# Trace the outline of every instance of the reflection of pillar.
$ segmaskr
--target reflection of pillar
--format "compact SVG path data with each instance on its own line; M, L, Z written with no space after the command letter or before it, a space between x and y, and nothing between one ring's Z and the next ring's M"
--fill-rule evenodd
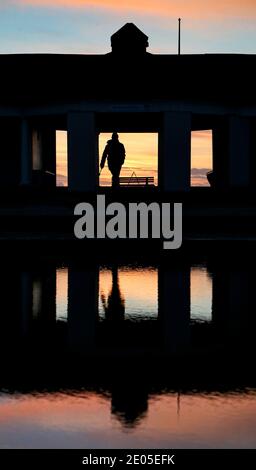
M249 303L249 274L247 270L240 269L234 268L229 274L229 335L231 336L240 337L243 330L244 331L247 320Z
M95 333L98 310L98 270L94 269L84 270L79 270L75 268L69 268L68 287L68 320L69 342L71 349L75 351L87 351L93 348L95 344Z
M190 337L190 272L189 268L184 268L173 270L163 267L159 273L159 318L162 323L165 348L170 352L176 352L180 351L188 345Z
M163 120L163 128L160 132L159 137L159 184L161 188L166 191L186 191L190 189L191 155L191 117L190 113L184 112L165 112Z
M71 190L88 191L96 191L98 184L98 174L99 170L98 165L97 142L97 135L95 127L95 115L91 112L73 112L68 114L68 185Z
M32 180L32 136L30 126L27 119L22 119L21 124L21 184L26 185L31 184Z
M226 339L229 337L240 337L248 315L249 297L249 274L247 270L232 267L227 269L224 268L213 273L213 324L218 332L218 336Z
M23 272L25 271L21 272L21 329L22 335L26 335L29 333L29 329L32 316L32 304L33 300L32 293L32 280L31 273L29 272Z

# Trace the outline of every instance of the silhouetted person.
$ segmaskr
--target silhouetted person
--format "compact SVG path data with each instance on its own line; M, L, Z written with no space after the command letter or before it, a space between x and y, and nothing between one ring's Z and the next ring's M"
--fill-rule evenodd
M123 144L119 142L119 137L116 132L112 134L112 139L108 141L104 150L101 161L100 167L103 169L107 158L109 170L112 174L112 187L119 187L119 177L122 166L125 160L125 148Z
M125 303L122 297L119 285L118 274L118 268L114 267L112 270L112 288L110 293L109 293L107 301L102 293L101 297L106 319L109 320L114 320L116 321L123 320L125 315Z

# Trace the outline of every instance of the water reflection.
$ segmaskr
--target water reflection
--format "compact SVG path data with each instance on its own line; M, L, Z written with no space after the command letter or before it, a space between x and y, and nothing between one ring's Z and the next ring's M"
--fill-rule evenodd
M169 353L181 352L198 346L232 342L236 341L238 337L246 342L246 335L250 335L253 320L252 311L254 299L251 287L254 283L253 271L238 268L229 270L209 269L206 264L170 268L165 266L92 266L86 269L80 266L54 267L45 267L41 270L18 271L16 276L20 278L16 293L12 292L18 303L16 310L19 317L16 326L20 325L20 335L26 338L41 334L55 342L61 336L70 350L85 352L97 349L119 347L131 349L160 349Z
M177 394L170 391L149 396L147 418L140 420L135 428L130 426L134 419L134 409L130 410L126 402L120 402L119 392L111 398L97 391L72 391L72 393L58 392L51 394L46 392L22 395L18 393L12 396L7 393L1 393L0 398L0 448L130 448L169 448L171 443L173 448L254 448L256 444L255 428L256 424L256 390L239 391L223 395L215 392L208 393L197 391L182 394L180 400L181 404L180 415L177 415ZM146 396L136 398L140 412L146 407ZM114 420L109 410L110 406L117 411ZM129 398L124 393L123 400Z
M9 389L0 395L0 446L49 447L168 447L171 441L173 447L249 447L256 444L255 431L256 394L251 369L255 354L253 343L255 298L254 293L255 275L251 267L187 262L156 266L135 266L85 264L73 261L63 266L50 262L22 267L18 265L1 277L2 299L1 349L5 368L0 379L0 389ZM21 389L26 382L27 390Z

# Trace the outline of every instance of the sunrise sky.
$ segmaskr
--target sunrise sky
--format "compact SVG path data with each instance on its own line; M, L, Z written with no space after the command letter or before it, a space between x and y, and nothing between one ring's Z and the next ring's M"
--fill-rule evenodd
M256 15L256 0L139 0L120 1L116 0L0 0L0 53L33 52L86 53L104 53L110 50L110 36L126 22L134 22L149 36L150 52L175 53L177 50L177 19L180 15L183 19L182 48L184 53L227 52L255 53L256 33L255 23Z
M181 0L131 0L127 1L111 0L0 0L0 53L105 53L110 51L110 36L127 22L133 22L149 36L149 53L177 53L177 18L182 16L182 53L255 53L256 35L256 0L250 0ZM126 176L135 171L137 175L155 176L157 182L156 138L149 134L136 138L134 134L120 136L128 150L126 163L122 173ZM211 132L192 134L192 185L207 185L206 172L212 167L211 144ZM59 185L67 184L66 139L65 134L60 134L57 140L57 180ZM101 184L110 184L110 173L105 169L102 175ZM100 152L108 136L100 135Z
M130 177L133 173L137 176L153 176L155 185L157 185L158 181L157 167L158 165L158 138L157 134L147 133L140 134L132 133L126 134L120 132L119 137L121 142L125 145L126 153L126 158L120 175ZM208 182L206 176L207 171L212 169L212 131L192 132L191 141L191 186L207 186ZM57 131L57 185L62 186L67 186L67 133L62 131ZM100 176L100 185L105 186L111 185L111 175L106 164ZM99 137L99 157L101 158L104 149L108 139L111 139L111 134L102 133Z

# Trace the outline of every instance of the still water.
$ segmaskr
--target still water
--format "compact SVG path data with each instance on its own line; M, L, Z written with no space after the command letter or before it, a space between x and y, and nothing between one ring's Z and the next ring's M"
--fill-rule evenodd
M249 390L243 393L228 393L224 395L214 394L192 393L178 397L176 393L166 393L148 397L148 410L138 421L129 426L125 425L118 415L114 415L111 411L111 399L92 392L60 392L52 394L48 393L25 395L2 393L0 397L1 414L0 427L0 439L2 448L121 448L184 448L246 448L255 447L256 441L256 392Z
M254 362L254 349L247 349L252 342L253 312L250 286L254 283L254 274L244 269L230 270L224 273L206 263L182 266L171 269L153 266L96 266L85 268L66 265L56 266L53 262L52 266L17 268L12 275L12 300L6 285L6 275L2 282L2 302L17 311L10 320L6 310L2 311L1 352L8 362L0 379L0 448L254 448L256 444L256 390L252 372L245 373L243 353ZM10 347L13 353L10 360Z

